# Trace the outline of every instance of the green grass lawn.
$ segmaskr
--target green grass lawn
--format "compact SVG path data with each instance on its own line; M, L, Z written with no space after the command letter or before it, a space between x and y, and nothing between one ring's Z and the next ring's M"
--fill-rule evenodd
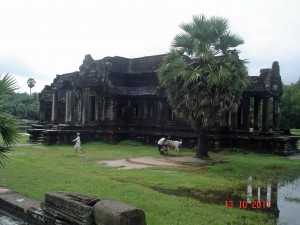
M299 135L300 137L300 129L290 129L291 133L291 134L295 135ZM298 149L300 149L300 141L298 141Z
M291 133L294 135L300 135L300 129L290 129Z
M247 180L249 176L256 176L258 182L263 182L267 179L271 178L275 180L282 177L292 177L300 173L300 163L296 160L289 160L283 157L250 153L246 155L234 150L226 150L219 153L210 153L211 159L226 159L231 163L208 165L201 165L185 168L177 168L159 167L129 170L123 170L107 167L96 162L100 160L108 160L147 156L160 157L155 146L132 145L127 142L116 145L111 145L98 142L94 142L83 145L86 150L86 154L79 153L75 154L72 145L37 146L21 146L13 147L13 151L9 155L4 169L0 169L0 184L4 185L27 196L43 200L46 192L66 191L86 194L96 196L102 199L111 199L137 207L145 211L148 225L173 225L224 224L276 224L272 215L255 210L245 210L237 208L226 208L225 200L230 200L234 196L240 200L245 200ZM194 155L194 151L185 149L181 155ZM206 201L210 198L214 199L220 197L220 201ZM21 141L26 143L26 137Z

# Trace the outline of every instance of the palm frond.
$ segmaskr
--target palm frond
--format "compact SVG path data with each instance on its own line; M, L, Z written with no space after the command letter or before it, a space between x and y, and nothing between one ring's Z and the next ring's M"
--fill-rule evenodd
M10 149L2 146L0 146L0 168L4 168L5 164L4 162L7 158L7 153L11 152L10 151Z
M1 113L0 116L0 135L2 136L3 142L6 147L10 147L15 144L16 144L19 137L20 137L17 130L17 126L16 124L17 122L15 118L10 115L4 114L6 113Z
M215 17L207 18L203 15L198 15L193 17L192 23L183 23L180 26L184 32L177 35L173 41L171 50L166 56L162 65L158 71L158 77L160 82L166 89L168 96L169 103L178 116L190 123L193 127L197 129L213 125L220 115L231 110L235 110L240 101L242 91L247 87L248 81L247 77L248 75L244 60L240 60L238 56L239 52L234 48L245 42L239 36L228 31L229 23L227 19L220 17Z
M0 95L6 94L10 94L12 93L19 88L17 84L17 82L11 75L7 73L5 76L1 79L2 74L0 74Z

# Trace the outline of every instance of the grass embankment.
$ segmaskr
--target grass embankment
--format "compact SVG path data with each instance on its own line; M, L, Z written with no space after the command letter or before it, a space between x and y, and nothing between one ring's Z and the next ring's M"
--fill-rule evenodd
M126 144L111 145L95 142L83 145L86 151L85 155L80 153L75 154L71 145L42 146L44 145L14 147L6 163L6 169L0 169L0 183L16 191L28 196L43 200L45 192L67 191L93 195L103 199L111 199L140 208L145 211L148 225L170 225L231 224L275 224L274 219L271 215L257 210L240 210L235 201L235 208L226 208L225 200L245 200L247 180L249 176L256 176L256 181L266 183L266 179L289 175L300 174L300 165L299 161L271 155L260 155L252 153L245 155L237 151L229 150L218 153L210 153L210 158L231 160L228 164L202 165L185 168L166 168L160 167L130 170L121 170L107 167L96 162L100 160L105 160L147 156L160 157L155 146L134 146ZM194 155L193 150L184 150L182 155Z

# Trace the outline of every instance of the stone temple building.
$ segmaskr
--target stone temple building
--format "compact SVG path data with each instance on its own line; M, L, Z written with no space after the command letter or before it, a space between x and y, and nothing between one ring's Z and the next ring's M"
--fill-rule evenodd
M177 118L168 103L165 91L159 84L156 73L163 60L164 55L149 56L131 59L122 57L106 57L100 60L94 60L90 55L86 55L78 71L56 76L51 85L45 87L40 94L40 122L28 131L31 140L42 142L46 144L61 143L70 143L76 133L80 131L83 142L91 140L100 140L113 143L126 139L136 139L154 145L161 136L167 135L173 139L183 139L183 144L187 146L196 146L197 135L188 124ZM261 70L259 76L250 76L251 82L241 97L241 103L238 112L225 114L209 132L209 145L212 150L217 150L224 147L232 147L259 150L276 151L283 154L288 154L295 151L298 138L290 135L285 135L280 129L280 100L282 93L282 84L278 62L274 62L271 68Z

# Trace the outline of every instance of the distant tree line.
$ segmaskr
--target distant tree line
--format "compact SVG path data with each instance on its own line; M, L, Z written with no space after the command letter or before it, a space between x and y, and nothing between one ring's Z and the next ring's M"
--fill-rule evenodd
M281 100L281 128L284 129L300 128L300 79L297 83L288 85L284 85L283 90L283 94Z
M39 119L39 108L38 93L32 93L30 96L29 94L24 92L25 93L15 93L8 95L3 96L2 99L1 103L4 104L8 112L17 117L20 119L24 119L37 120Z

